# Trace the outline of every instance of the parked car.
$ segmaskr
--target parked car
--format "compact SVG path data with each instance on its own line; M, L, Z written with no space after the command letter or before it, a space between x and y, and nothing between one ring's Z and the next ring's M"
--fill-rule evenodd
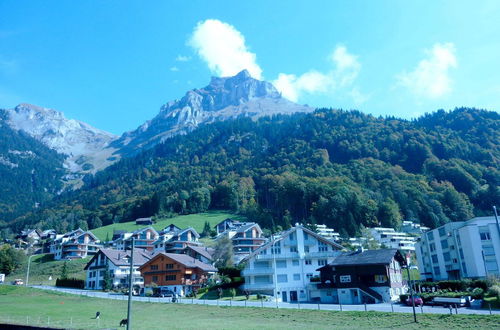
M169 289L168 288L164 288L160 287L155 290L153 296L158 297L174 297L175 295L175 293Z
M417 296L413 296L413 298L415 306L423 306L423 299L421 297ZM406 304L409 306L413 306L412 297L408 297L406 301Z
M16 279L11 283L14 285L24 285L24 283L22 279Z

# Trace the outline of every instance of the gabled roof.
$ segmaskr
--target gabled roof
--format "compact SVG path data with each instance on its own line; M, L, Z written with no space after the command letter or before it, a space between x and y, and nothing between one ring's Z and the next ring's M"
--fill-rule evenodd
M262 232L261 228L260 227L257 223L249 222L251 223L245 223L241 226L236 229L236 232L239 233L245 232L254 227L258 227L258 229Z
M190 231L194 234L196 238L199 238L200 236L197 232L193 227L189 227L187 228L176 233L175 232L174 238L177 237L181 236L183 234L188 231Z
M86 234L87 234L93 238L95 242L96 241L100 241L99 240L91 231L87 231L85 232L84 232L80 234L73 236L72 239L77 239L82 236ZM69 243L71 242L68 241L63 244Z
M204 247L202 246L193 246L189 245L184 249L190 249L201 255L206 258L210 260L213 260L213 255L215 251L213 248Z
M152 226L148 226L137 230L132 233L133 235L138 234L149 229L151 230L158 235L158 233Z
M92 259L88 262L84 269L87 270L95 259L101 254L103 254L108 258L110 262L117 266L125 266L129 265L129 259L131 254L129 250L124 251L120 250L110 249L99 249L98 253L94 255ZM154 256L149 252L142 249L134 249L134 266L140 266L150 260Z
M215 272L218 270L214 266L202 262L192 257L185 254L177 254L171 253L159 252L151 259L140 267L138 268L142 270L145 266L159 257L164 256L174 261L183 265L188 268L198 268L204 271L209 272Z
M177 226L172 223L172 224L169 225L165 227L162 231L163 232L176 232L181 230L181 228Z
M332 263L328 264L331 266L338 266L361 265L369 265L386 264L390 264L395 257L400 263L405 264L404 258L401 254L397 249L379 249L377 250L372 250L348 252L342 254L335 258Z
M286 231L282 232L277 238L270 240L255 250L250 254L241 260L241 262L245 261L258 254L263 250L266 249L277 242L283 240L291 234L297 230L297 228L301 228L307 234L314 237L320 241L325 243L331 246L333 246L340 250L343 248L340 244L334 242L316 233L311 230L300 225L296 225L296 226L291 228Z

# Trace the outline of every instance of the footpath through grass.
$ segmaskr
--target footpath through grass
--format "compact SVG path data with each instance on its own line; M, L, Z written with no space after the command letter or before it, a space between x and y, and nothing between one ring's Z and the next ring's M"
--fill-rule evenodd
M135 329L279 329L343 329L402 328L406 329L427 328L437 329L466 328L497 329L500 323L500 316L480 315L419 315L419 324L412 323L412 314L368 312L339 312L308 310L297 310L262 308L222 307L198 305L166 304L134 302L132 325ZM118 328L120 320L126 317L127 302L77 296L22 287L0 286L0 321L15 320L20 323L28 321L33 324L58 326L68 328ZM100 320L93 319L97 311L101 312Z
M182 229L189 227L193 227L197 232L202 233L204 225L207 220L212 228L218 223L226 218L230 218L243 221L248 220L240 215L236 215L225 211L210 211L202 213L178 216L171 218L158 219L156 223L152 226L157 230L161 230L172 223ZM130 222L116 223L91 230L100 240L105 240L107 237L112 238L114 230L126 230L131 232L143 228L148 227L143 225L136 225L134 221Z

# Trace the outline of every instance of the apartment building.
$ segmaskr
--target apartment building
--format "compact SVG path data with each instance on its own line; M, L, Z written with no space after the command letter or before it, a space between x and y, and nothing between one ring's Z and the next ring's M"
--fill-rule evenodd
M340 253L342 246L300 225L296 226L275 237L254 251L242 260L246 265L242 272L245 282L241 289L256 293L260 293L273 296L279 301L288 302L309 301L312 294L311 290L317 290L317 286L310 283L319 281L319 273L318 268L326 265L334 260Z
M375 240L383 246L390 249L397 249L405 251L415 251L415 245L417 238L403 232L398 232L392 228L378 227L368 229Z
M492 275L499 276L500 254L500 229L494 217L479 217L463 222L452 222L423 234L416 245L416 254L422 278L428 280L442 280L466 278L483 278Z

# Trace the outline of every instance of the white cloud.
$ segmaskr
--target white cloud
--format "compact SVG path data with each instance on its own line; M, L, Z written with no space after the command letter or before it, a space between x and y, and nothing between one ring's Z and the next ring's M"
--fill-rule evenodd
M179 68L175 66L171 66L173 67L170 67L170 71L174 72L178 72L179 70Z
M453 43L443 43L445 44L435 43L431 49L425 51L427 57L419 62L416 68L412 71L408 73L404 72L397 76L398 84L407 88L417 96L433 99L441 97L451 92L453 82L449 75L450 69L457 67L458 63L455 54L455 48Z
M186 62L190 60L192 58L188 56L178 55L175 60L179 62Z
M338 45L328 58L333 65L332 69L325 73L320 72L316 70L311 70L299 76L292 74L288 74L280 73L278 77L273 83L283 96L292 101L298 101L303 94L322 94L334 92L339 88L352 86L359 73L361 66L356 57L348 52L346 47L342 45ZM361 94L358 90L353 90L348 94L361 103L365 101L366 97Z
M192 35L188 41L188 45L192 47L201 58L207 63L210 70L216 74L222 76L232 76L246 68L252 76L257 79L262 79L262 70L256 62L256 55L249 51L245 43L245 39L243 35L231 25L214 19L208 19L197 24Z

